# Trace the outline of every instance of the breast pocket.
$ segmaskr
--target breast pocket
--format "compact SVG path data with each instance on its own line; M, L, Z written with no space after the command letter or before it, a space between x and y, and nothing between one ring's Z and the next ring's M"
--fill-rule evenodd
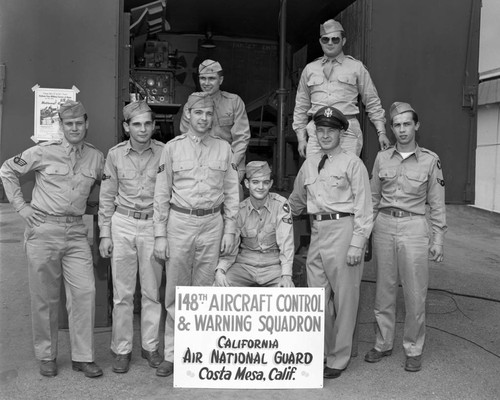
M89 196L91 188L97 178L97 171L92 169L81 169L80 171L80 175L81 181L79 185L79 189L81 194L85 196Z
M320 75L311 75L307 81L307 85L311 94L318 93L323 91L322 87L325 80L324 76Z
M358 95L357 83L357 79L355 75L351 74L342 74L338 76L337 77L338 81L341 89L346 93L354 94Z
M260 233L261 238L261 242L264 248L268 248L269 247L276 243L276 233L275 226L271 224L266 224L263 228L261 234Z
M241 231L241 240L242 242L247 248L254 249L258 248L258 236L257 238L258 233L257 229L248 229L244 227Z
M208 168L208 173L206 179L207 184L212 188L221 188L222 190L223 185L224 177L228 167L228 163L224 161L213 160L207 162Z
M428 177L426 173L422 173L417 171L405 171L404 176L405 177L404 182L404 191L409 194L416 195L424 195L426 191Z
M194 172L195 164L194 160L187 160L183 161L173 162L172 166L173 174L173 178L175 182L176 187L180 189L185 189L193 187L193 179L198 178L194 176Z
M348 186L348 182L346 177L344 176L337 175L333 175L328 177L328 182L330 187L334 189L345 190Z

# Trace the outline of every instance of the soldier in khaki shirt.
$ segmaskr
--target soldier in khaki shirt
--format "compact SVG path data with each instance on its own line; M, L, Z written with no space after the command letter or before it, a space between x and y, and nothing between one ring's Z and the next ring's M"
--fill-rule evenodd
M99 204L100 250L101 256L105 258L111 257L111 262L113 285L113 309L111 350L114 357L112 369L116 373L126 373L129 369L133 339L133 301L136 288L136 278L139 274L141 290L141 355L148 360L150 367L156 368L163 361L158 351L160 321L162 309L159 292L164 264L154 257L153 206L154 189L163 143L151 139L155 128L154 117L152 111L145 101L131 102L123 108L123 127L130 139L120 143L109 150L106 160L101 187Z
M314 123L312 118L321 107L328 106L334 107L343 113L349 121L349 128L341 135L341 147L359 156L363 145L363 138L358 117L359 113L358 96L360 96L370 119L377 131L380 146L383 150L389 146L390 142L386 135L385 124L385 113L381 105L379 96L368 71L362 63L350 56L343 53L343 47L346 42L344 30L341 24L334 20L329 20L320 26L320 42L324 55L308 64L302 72L296 96L296 101L293 120L293 128L297 135L298 141L298 151L302 157L306 157L306 147L307 156L321 152L320 147L316 138Z
M425 304L428 282L428 260L442 263L444 235L446 231L445 200L444 181L439 157L434 153L417 145L415 136L420 126L417 114L409 103L394 102L390 108L391 127L397 141L395 147L379 152L375 161L372 174L371 187L374 214L376 218L373 231L373 246L377 269L377 283L375 305L375 315L377 326L375 346L365 355L365 360L372 363L380 361L384 357L392 354L396 320L396 298L398 290L398 276L400 277L404 293L406 314L404 328L403 346L406 355L405 370L415 372L421 369L422 353L425 337ZM426 215L426 203L429 203L432 237L430 242Z
M36 358L40 361L40 373L44 376L52 377L58 374L56 359L57 355L58 319L61 285L63 281L66 290L72 365L73 370L84 372L85 376L92 378L102 375L102 369L94 363L95 278L91 251L87 237L87 229L82 220L92 186L101 179L104 158L101 152L85 141L89 123L82 102L68 101L61 105L59 112L60 125L63 136L62 140L41 143L6 161L0 170L0 175L9 201L27 224L25 232L25 249L27 254L31 304L33 338ZM36 179L30 204L26 203L21 192L19 177L34 170Z
M244 103L238 95L219 90L224 78L221 63L208 59L199 64L199 80L202 91L208 93L214 103L214 113L211 131L210 133L227 141L231 146L233 153L233 163L237 166L239 181L242 180L245 174L245 154L251 137L248 118L246 112ZM189 126L189 121L186 115L186 106L185 104L180 126L181 133L187 133Z
M260 286L293 287L292 275L294 252L294 243L293 230L290 206L285 198L275 193L269 193L273 183L271 176L271 169L266 161L252 161L246 165L246 177L244 183L249 190L250 196L240 203L239 210L236 221L237 230L236 235L236 246L231 254L219 258L215 279L216 286Z
M213 99L206 93L193 93L188 100L185 113L190 123L188 132L173 139L165 145L160 161L154 196L154 216L155 254L158 258L166 260L166 282L165 305L166 311L164 360L155 373L159 376L170 376L173 372L175 303L175 286L212 286L219 255L225 255L233 250L236 229L235 222L239 204L238 177L230 145L224 140L209 134L214 112Z
M315 154L307 158L301 168L294 183L294 188L289 200L293 215L300 215L305 209L312 217L311 240L306 263L308 286L325 288L325 352L326 364L324 370L324 377L330 379L339 377L348 364L351 356L353 334L356 322L359 298L359 292L363 268L365 246L373 225L373 217L368 174L362 161L354 153L343 150L340 146L340 135L348 129L349 122L340 111L332 107L324 107L317 111L314 117L317 138L322 150L322 154Z

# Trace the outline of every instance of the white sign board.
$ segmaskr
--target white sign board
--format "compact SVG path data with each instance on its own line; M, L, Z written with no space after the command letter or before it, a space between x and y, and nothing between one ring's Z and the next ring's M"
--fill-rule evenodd
M32 139L36 142L51 140L60 140L63 135L59 127L59 111L60 105L69 100L76 100L76 95L79 91L74 85L72 89L42 88L37 85L32 88L35 95L34 132Z
M176 292L174 367L174 387L201 388L281 389L304 388L323 388L324 312L324 288L254 288L190 287L178 286Z

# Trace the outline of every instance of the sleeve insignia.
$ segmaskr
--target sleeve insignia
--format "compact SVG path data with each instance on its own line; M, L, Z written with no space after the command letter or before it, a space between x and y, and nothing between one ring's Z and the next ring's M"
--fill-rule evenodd
M440 171L442 168L441 163L439 159L437 161L437 167Z
M283 222L290 224L292 224L292 218L290 217L284 217L282 218Z
M23 159L21 158L22 154L22 153L15 157L14 158L14 163L19 165L20 166L24 166L28 163Z
M103 174L102 177L102 181L104 181L108 179L111 179L111 176L109 175Z
M236 171L238 171L237 167L235 163L231 163L232 168Z
M288 203L284 203L283 205L283 209L286 213L290 213L290 207Z
M444 187L445 185L445 181L443 179L437 178L437 182L442 186Z
M161 164L158 169L158 174L164 171L165 167L165 164Z

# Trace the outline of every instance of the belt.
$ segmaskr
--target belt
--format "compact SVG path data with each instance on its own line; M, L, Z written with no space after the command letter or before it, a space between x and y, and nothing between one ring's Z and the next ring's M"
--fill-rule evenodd
M214 208L208 209L188 209L177 206L173 204L170 205L170 206L172 210L180 212L186 214L198 216L203 216L213 214L219 212L222 208L222 204Z
M333 220L337 220L344 217L352 216L354 214L350 213L330 213L328 214L317 214L313 215L313 216L316 221Z
M394 208L381 208L383 209L379 209L379 211L385 214L393 216L398 218L414 216L422 216L419 214L417 214L409 212Z
M129 209L119 206L117 206L115 211L120 214L125 215L131 217L135 219L142 219L146 220L152 217L153 215L153 211L147 212L143 212Z
M68 215L63 216L45 215L45 220L48 221L56 222L61 223L66 223L77 222L82 220L82 216L66 216Z
M357 119L357 118L359 114L355 114L351 115L344 115L346 119L350 120L351 119Z

